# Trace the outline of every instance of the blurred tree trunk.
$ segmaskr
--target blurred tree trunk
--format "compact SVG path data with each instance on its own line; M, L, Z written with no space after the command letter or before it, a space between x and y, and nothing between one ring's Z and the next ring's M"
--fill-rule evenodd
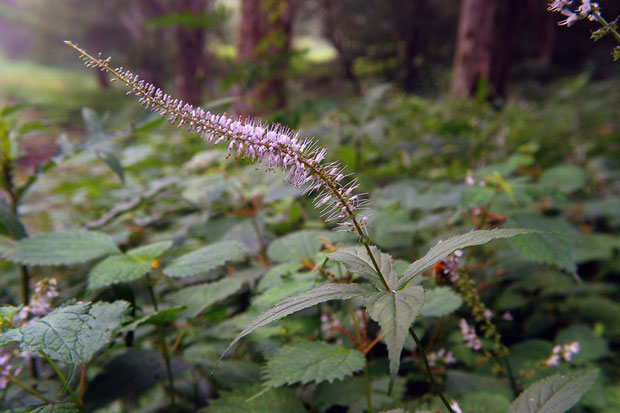
M406 19L406 21L398 25L406 30L400 35L404 42L404 53L403 60L405 67L403 82L404 89L409 92L413 91L418 77L418 72L416 64L416 57L423 52L422 48L424 43L422 39L424 32L424 23L427 17L427 0L406 0L404 5L400 2L396 2L395 19L399 20Z
M146 21L151 18L165 14L166 10L158 1L142 0L139 2L132 2L128 7L124 8L120 7L119 20L130 37L131 42L137 46L131 48L134 52L129 56L133 57L129 63L142 78L157 85L162 85L165 79L164 67L161 56L157 51L161 44L163 39L163 31L158 28L151 29L146 27Z
M280 109L286 107L286 96L285 71L289 63L293 15L291 0L242 0L241 7L240 33L237 50L237 59L239 64L245 66L249 74L242 84L238 84L235 89L235 94L242 99L235 103L233 110L240 115L248 115Z
M518 51L518 42L522 34L523 20L527 14L527 9L522 0L503 0L498 3L495 18L493 38L494 40L492 52L491 69L489 79L489 83L492 89L489 97L504 97L505 95L511 67Z
M205 29L198 24L177 24L174 28L174 36L178 54L175 81L176 90L180 99L197 106L201 101L202 91L205 77L204 73L208 63L208 58L205 48ZM202 15L208 11L208 0L177 0L176 12L182 15L190 14L195 18Z
M490 78L494 39L495 15L497 0L462 0L461 5L453 65L453 75L451 89L453 95L469 97L474 95L480 81L489 82Z
M342 67L346 79L350 82L353 87L355 92L358 96L362 96L362 88L359 80L353 70L353 59L347 51L346 40L348 40L337 35L335 28L338 23L338 14L336 9L337 4L331 0L323 0L321 3L322 11L323 34L329 41L336 50L338 54L338 59Z

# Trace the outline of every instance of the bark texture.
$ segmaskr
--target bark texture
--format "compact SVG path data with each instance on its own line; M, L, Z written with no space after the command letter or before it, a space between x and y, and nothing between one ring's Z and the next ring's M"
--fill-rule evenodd
M235 93L240 99L233 108L236 113L243 115L253 115L286 107L286 95L285 72L289 61L293 15L291 0L242 0L241 7L240 33L237 47L239 64L243 69L244 77L235 89Z
M481 79L488 82L490 78L494 40L495 14L497 6L497 0L462 0L459 19L453 67L453 76L451 88L453 95L469 97L475 94L478 83Z

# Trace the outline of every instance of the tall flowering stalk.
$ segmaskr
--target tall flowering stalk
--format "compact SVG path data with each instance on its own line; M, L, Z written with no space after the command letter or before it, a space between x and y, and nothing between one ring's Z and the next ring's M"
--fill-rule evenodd
M196 132L205 140L215 145L222 143L227 144L227 157L234 156L236 160L248 158L257 165L264 163L267 171L281 169L287 172L286 181L295 187L304 189L304 194L317 193L313 204L321 213L326 222L335 222L339 230L358 233L386 289L390 290L371 251L366 225L368 216L358 213L368 206L368 200L355 192L360 186L357 179L345 180L349 175L338 162L324 163L326 149L318 144L314 139L303 137L297 132L277 124L267 124L259 119L230 116L225 113L215 114L174 98L123 67L115 68L110 66L111 57L104 58L100 53L96 58L77 45L69 41L64 42L78 51L86 66L99 69L110 74L113 80L119 80L129 88L127 95L135 95L143 106L160 115L179 128L185 126L187 130Z

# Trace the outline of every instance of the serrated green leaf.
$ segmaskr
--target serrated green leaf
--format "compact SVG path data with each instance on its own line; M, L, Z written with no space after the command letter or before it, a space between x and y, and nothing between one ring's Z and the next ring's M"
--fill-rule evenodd
M0 206L0 233L8 235L15 239L21 239L27 236L26 230L19 218L10 211Z
M177 305L185 305L186 309L181 314L181 316L191 318L196 317L203 312L210 306L224 299L237 292L244 283L240 280L226 278L215 282L197 285L182 289L170 295L169 298L171 302Z
M104 346L110 341L113 332L120 324L129 304L123 301L117 301L112 303L91 303L79 302L56 309L41 319L30 322L17 329L10 330L0 335L0 346L4 342L17 342L22 350L32 353L43 352L53 359L66 363L76 365L85 364L89 362L92 355Z
M311 382L319 383L325 381L341 380L345 377L349 376L362 369L365 364L364 355L358 350L317 342L304 342L286 346L280 349L271 357L266 366L265 371L266 385L273 387L285 386L300 382L304 384Z
M390 372L393 379L397 375L400 363L400 356L409 328L418 314L424 303L424 289L419 286L408 286L403 289L395 291L391 291L375 292L366 296L365 301L366 308L370 317L380 325L388 350L388 354L390 361Z
M129 282L137 279L148 273L151 268L151 261L146 261L140 262L131 257L124 255L114 255L103 260L94 266L89 273L88 277L89 281L88 289L96 289L122 282Z
M463 301L462 298L448 287L440 287L426 290L425 298L425 302L419 314L424 317L441 317L456 311L461 306Z
M223 353L220 359L242 338L259 328L286 316L320 303L332 300L345 300L360 296L364 296L371 292L376 291L371 286L360 284L337 284L324 284L310 291L295 297L291 297L283 300L257 318L252 322L240 333L236 336Z
M549 233L538 233L534 234L529 234L513 238L508 241L522 256L535 262L557 265L557 266L575 274L576 272L576 266L573 255L575 248L575 241L565 236ZM574 230L565 220L533 215L512 216L507 223L508 226L516 226L533 228L549 232L555 232L570 235L574 235Z
M100 257L119 252L112 238L105 234L100 232L76 230L71 230L41 234L23 239L16 244L14 249L7 254L6 258L13 262L28 265L62 265L82 263Z
M166 251L173 245L172 241L161 241L133 249L128 251L127 255L139 261L149 261L158 257Z
M14 251L17 244L18 243L14 240L10 238L3 236L0 235L0 257L4 258Z
M341 249L326 255L331 259L342 263L349 271L360 274L364 278L371 282L378 290L385 290L385 286L375 268L369 255L365 248L361 246L356 246ZM388 254L382 252L374 246L369 247L390 289L395 289L398 281L398 274L395 267L393 258Z
M269 389L266 390L258 385L240 387L231 392L221 392L218 399L210 400L209 406L202 411L206 413L237 413L241 412L264 413L306 413L307 411L292 389L285 388Z
M329 239L329 231L303 230L289 234L277 239L270 244L268 248L268 255L271 260L278 262L300 262L306 259L312 259L316 253L320 251L322 237Z
M528 229L510 228L512 229L480 230L472 231L468 233L459 235L453 237L439 242L428 251L426 255L411 264L407 269L400 280L399 284L399 288L401 288L409 283L409 281L419 273L430 267L440 260L445 258L456 250L472 246L485 244L492 240L502 238L509 238L518 235L531 233L540 231Z
M529 387L513 402L507 413L559 413L564 412L576 404L584 393L588 391L598 374L598 369L577 371L561 375L559 374L553 375L536 382Z
M181 256L176 259L164 269L164 274L173 277L182 277L191 276L209 271L218 267L229 261L244 257L248 252L246 248L240 243L236 241L222 241L206 246L187 254Z

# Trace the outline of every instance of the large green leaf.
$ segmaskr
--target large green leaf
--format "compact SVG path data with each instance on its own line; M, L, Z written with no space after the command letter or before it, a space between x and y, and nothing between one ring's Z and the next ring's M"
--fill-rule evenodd
M344 300L359 296L364 296L374 291L372 286L361 284L341 284L332 283L322 285L312 290L295 297L291 297L283 300L272 308L261 315L252 322L240 333L236 336L223 353L220 359L228 352L230 348L242 338L259 328L293 313L326 301L333 300Z
M380 325L388 350L388 354L390 361L390 372L393 380L398 372L400 361L400 356L409 328L418 314L424 303L424 289L420 286L409 286L400 290L392 291L375 292L366 296L365 301L366 308L371 318L376 321Z
M340 380L364 368L365 359L363 354L357 350L319 342L304 342L283 347L278 350L268 362L265 369L265 376L267 380L267 385L274 387L289 385L300 382L304 384L311 382L317 382Z
M270 244L268 248L268 254L270 259L277 262L290 262L294 261L299 262L309 258L312 259L316 253L320 252L321 244L321 237L328 239L330 234L328 231L306 230L295 232L277 239Z
M147 261L140 262L129 256L123 255L116 255L107 258L98 263L90 271L88 276L90 289L95 289L122 282L129 282L144 276L151 268L151 262Z
M459 235L453 237L439 242L428 251L426 255L411 264L407 269L400 280L399 285L400 288L409 283L409 281L419 273L430 267L440 260L445 258L458 249L485 244L492 240L502 238L509 238L517 235L530 233L539 231L527 229L510 228L512 229L480 230L472 231L468 233Z
M451 313L457 310L461 306L463 301L462 298L448 287L438 287L426 291L425 302L420 312L420 315L426 317L440 317Z
M213 304L224 299L237 292L243 284L241 280L226 278L215 282L197 285L182 289L174 293L169 296L171 302L177 305L183 305L187 308L180 314L184 317L195 318Z
M218 267L229 261L241 258L247 254L247 249L240 243L236 241L222 241L201 248L197 250L179 257L164 269L164 274L173 277L182 277L191 276L209 271Z
M123 301L118 301L111 303L91 303L79 302L56 309L41 319L32 321L17 329L10 330L0 335L0 346L9 342L17 342L23 350L32 353L43 352L53 359L66 363L76 365L88 363L92 355L108 343L112 336L113 331L120 325L122 318L128 307L128 303Z
M171 247L172 241L164 241L151 244L128 251L126 255L117 255L109 257L100 262L92 268L89 274L89 288L95 289L114 284L124 282L129 282L139 278L147 274L152 267L152 260L159 256Z
M577 231L566 220L535 215L521 215L512 217L508 220L507 225L518 227L524 226L544 231L549 233L538 233L525 235L521 237L517 237L510 240L511 245L523 256L535 262L539 262L548 264L552 264L576 274L576 266L574 259L575 241L567 236L550 233L554 232L561 234L577 235Z
M149 261L158 257L166 251L173 245L172 241L160 241L130 250L127 253L127 255L139 261Z
M563 192L573 192L581 188L586 184L587 178L586 174L583 168L577 165L561 165L545 170L540 178L540 183L544 185L556 187Z
M591 386L598 374L599 369L576 371L565 374L556 374L536 382L529 387L513 402L507 413L561 413L566 411L579 401L581 397Z
M262 413L306 413L307 411L303 404L298 398L293 390L288 388L267 389L267 390L258 385L240 387L231 392L221 392L218 399L210 400L209 406L200 412L209 413L237 413L241 412Z
M350 271L359 274L370 282L380 290L386 290L365 247L359 246L344 248L327 255L329 258L342 263ZM397 284L398 275L394 265L394 261L390 255L382 252L374 246L370 247L373 256L377 262L377 264L390 289L395 289Z
M71 230L41 234L23 239L15 245L14 250L9 252L6 257L10 261L27 265L60 265L82 263L103 256L118 253L114 240L106 234L92 231Z

